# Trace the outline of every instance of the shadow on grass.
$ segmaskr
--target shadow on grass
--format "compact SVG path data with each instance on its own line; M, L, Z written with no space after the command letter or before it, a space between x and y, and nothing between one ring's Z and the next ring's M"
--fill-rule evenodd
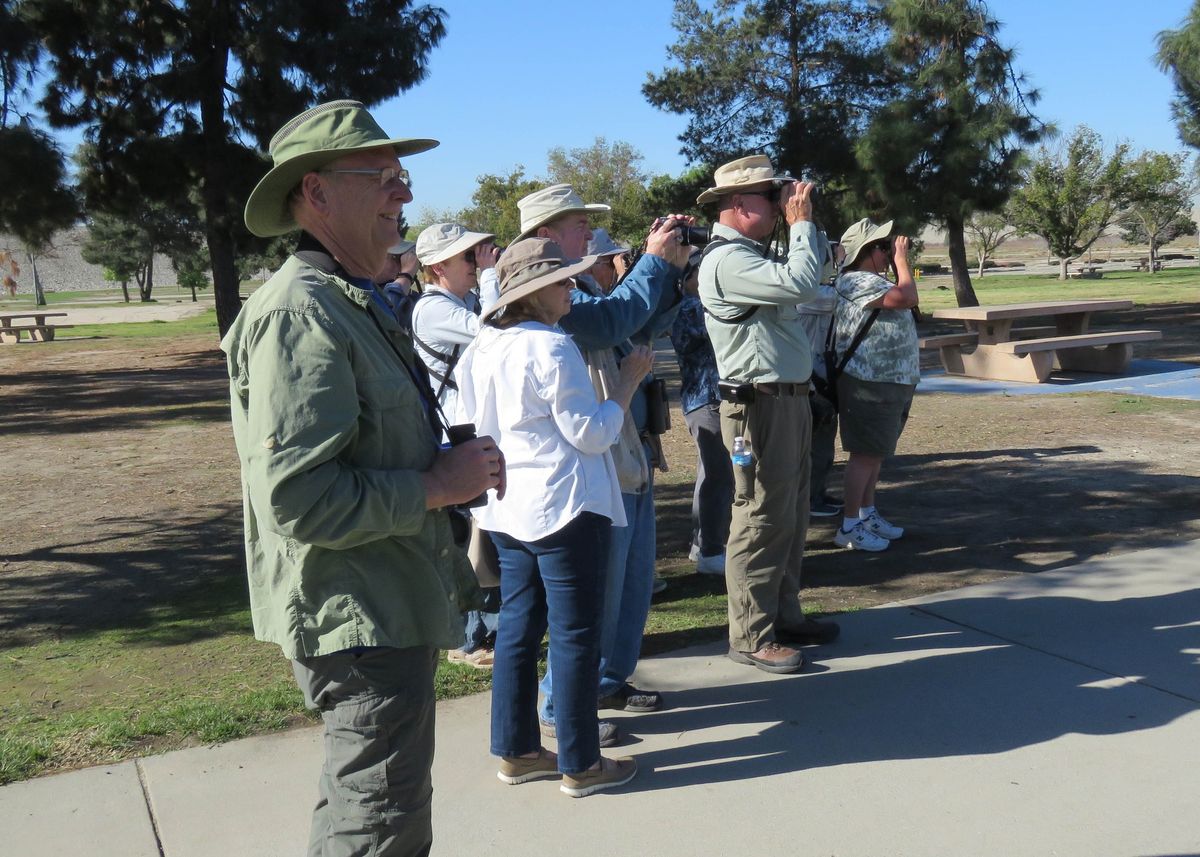
M228 384L223 355L217 350L164 356L157 359L167 365L141 369L121 368L96 370L72 369L61 371L32 370L0 375L0 387L4 392L5 407L0 413L0 432L10 435L51 435L151 427L174 419L217 421L229 419Z

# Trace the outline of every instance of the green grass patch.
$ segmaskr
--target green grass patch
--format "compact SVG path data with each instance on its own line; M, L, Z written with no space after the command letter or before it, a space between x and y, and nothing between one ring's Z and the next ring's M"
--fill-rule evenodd
M1020 303L1036 301L1084 299L1131 299L1137 305L1200 302L1200 267L1166 269L1156 273L1128 271L1105 272L1101 279L1059 281L1056 275L991 274L982 277L972 276L972 283L981 305ZM938 285L946 288L928 288L928 279L921 284L921 305L926 311L958 306L949 277L937 279Z
M215 310L210 309L201 314L182 319L168 321L160 320L103 324L84 324L62 331L61 337L54 342L70 343L71 339L89 338L143 339L184 336L195 334L211 334L215 341L218 331Z

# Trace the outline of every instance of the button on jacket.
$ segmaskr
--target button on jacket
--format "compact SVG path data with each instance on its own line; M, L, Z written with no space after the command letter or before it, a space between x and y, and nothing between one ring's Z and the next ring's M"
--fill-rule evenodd
M754 314L744 321L733 323L720 322L706 313L706 323L721 378L743 382L807 382L812 372L811 346L796 305L816 299L822 271L822 255L817 246L817 229L811 222L803 221L791 226L789 252L784 263L763 258L761 245L722 224L714 224L711 234L729 241L708 252L699 270L699 295L706 310L723 318L732 318L756 306Z
M409 367L418 363L400 324L374 304L370 292L329 273L333 261L319 252L290 257L276 274L250 297L221 345L228 357L234 434L242 469L246 548L253 625L257 639L278 643L288 657L312 657L360 646L434 646L448 649L461 644L462 610L474 605L479 591L465 554L454 545L447 511L427 511L420 473L430 467L439 447Z

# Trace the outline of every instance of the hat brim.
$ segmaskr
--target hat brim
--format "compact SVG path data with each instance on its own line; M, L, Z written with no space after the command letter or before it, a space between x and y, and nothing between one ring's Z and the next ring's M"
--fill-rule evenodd
M536 230L542 226L567 214L579 212L588 213L603 213L611 211L611 206L604 204L593 203L556 210L541 217L521 232L514 241L533 237Z
M877 226L866 234L861 242L852 248L853 252L847 251L847 255L842 264L843 269L849 268L859 256L861 250L873 243L891 236L894 223L894 219Z
M400 241L388 249L388 253L391 255L399 256L415 249L415 242L405 239Z
M482 314L481 321L485 321L501 308L546 287L583 273L595 265L598 257L594 255L588 255L575 263L558 268L551 272L535 278L506 292L502 291L498 301Z
M779 174L771 178L751 183L736 185L719 186L705 190L698 196L696 201L697 205L703 205L714 202L722 197L740 193L754 192L770 185L780 185L797 180L788 174Z
M440 263L470 248L487 240L496 238L494 234L486 233L466 232L449 245L434 255L427 258L418 258L423 265L431 265Z
M440 145L438 140L414 138L391 138L354 146L325 149L303 153L274 166L258 183L248 198L244 213L245 223L250 232L260 237L272 237L285 234L298 228L287 204L287 197L304 175L351 153L388 146L392 147L397 158L426 151Z

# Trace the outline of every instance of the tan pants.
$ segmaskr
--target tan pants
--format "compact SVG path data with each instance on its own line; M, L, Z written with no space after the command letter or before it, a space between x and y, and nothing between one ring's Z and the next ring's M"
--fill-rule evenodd
M730 647L743 652L754 652L775 639L776 627L793 628L803 621L800 597L801 568L809 515L811 409L806 395L771 397L759 394L754 404L721 403L721 434L727 449L732 449L735 435L750 439L754 462L746 467L734 465L735 492L726 558Z

